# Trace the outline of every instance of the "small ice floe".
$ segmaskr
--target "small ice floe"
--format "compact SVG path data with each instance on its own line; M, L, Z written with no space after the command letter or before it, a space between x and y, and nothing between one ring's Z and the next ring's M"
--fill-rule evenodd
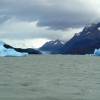
M99 49L95 49L94 52L95 53L91 55L96 56L100 56L100 47Z
M94 54L85 54L87 55L98 56L100 56L100 47L99 49L95 49L94 52Z

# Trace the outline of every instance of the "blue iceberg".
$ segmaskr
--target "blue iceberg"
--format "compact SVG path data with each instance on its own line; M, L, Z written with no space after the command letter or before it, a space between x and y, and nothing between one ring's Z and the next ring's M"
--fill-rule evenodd
M100 56L100 47L99 49L95 49L94 52L95 53L91 55L96 56Z
M4 44L4 42L2 41L0 41L0 56L11 56L15 57L13 56L18 57L16 56L20 57L20 56L24 57L28 55L28 53L22 53L18 52L13 49L9 49L11 48L7 49L3 46Z

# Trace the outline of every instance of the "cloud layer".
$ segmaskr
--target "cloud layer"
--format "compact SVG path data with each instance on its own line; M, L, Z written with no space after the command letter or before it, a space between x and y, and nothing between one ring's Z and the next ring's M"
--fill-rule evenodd
M91 2L86 0L41 0L19 0L21 1L15 0L0 0L0 23L2 23L11 18L13 18L20 21L26 21L31 22L38 21L37 26L41 27L45 26L52 30L66 30L68 28L77 28L81 26L88 25L94 22L98 22L100 19L98 16L100 16L100 1L98 0L91 0Z
M61 39L66 41L72 37L74 33L80 32L84 26L90 25L93 23L98 23L100 20L100 0L90 0L92 1L86 0L0 0L0 39L21 39L19 40L26 39L37 39L39 38L48 40L52 40L60 38Z

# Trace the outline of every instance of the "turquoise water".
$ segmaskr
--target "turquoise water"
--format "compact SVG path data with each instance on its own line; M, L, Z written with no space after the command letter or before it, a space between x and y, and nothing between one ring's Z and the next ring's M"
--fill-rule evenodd
M73 55L30 55L26 57L0 57L0 100L99 100L100 98L100 57L87 56Z

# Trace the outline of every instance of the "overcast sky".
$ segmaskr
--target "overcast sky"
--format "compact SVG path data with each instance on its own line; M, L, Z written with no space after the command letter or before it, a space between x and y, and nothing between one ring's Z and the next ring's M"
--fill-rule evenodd
M0 0L0 39L4 40L6 42L13 43L22 42L30 46L31 45L34 47L38 47L42 45L45 42L50 40L61 39L66 41L70 39L74 34L81 31L84 26L91 25L92 23L96 23L100 22L100 0Z

